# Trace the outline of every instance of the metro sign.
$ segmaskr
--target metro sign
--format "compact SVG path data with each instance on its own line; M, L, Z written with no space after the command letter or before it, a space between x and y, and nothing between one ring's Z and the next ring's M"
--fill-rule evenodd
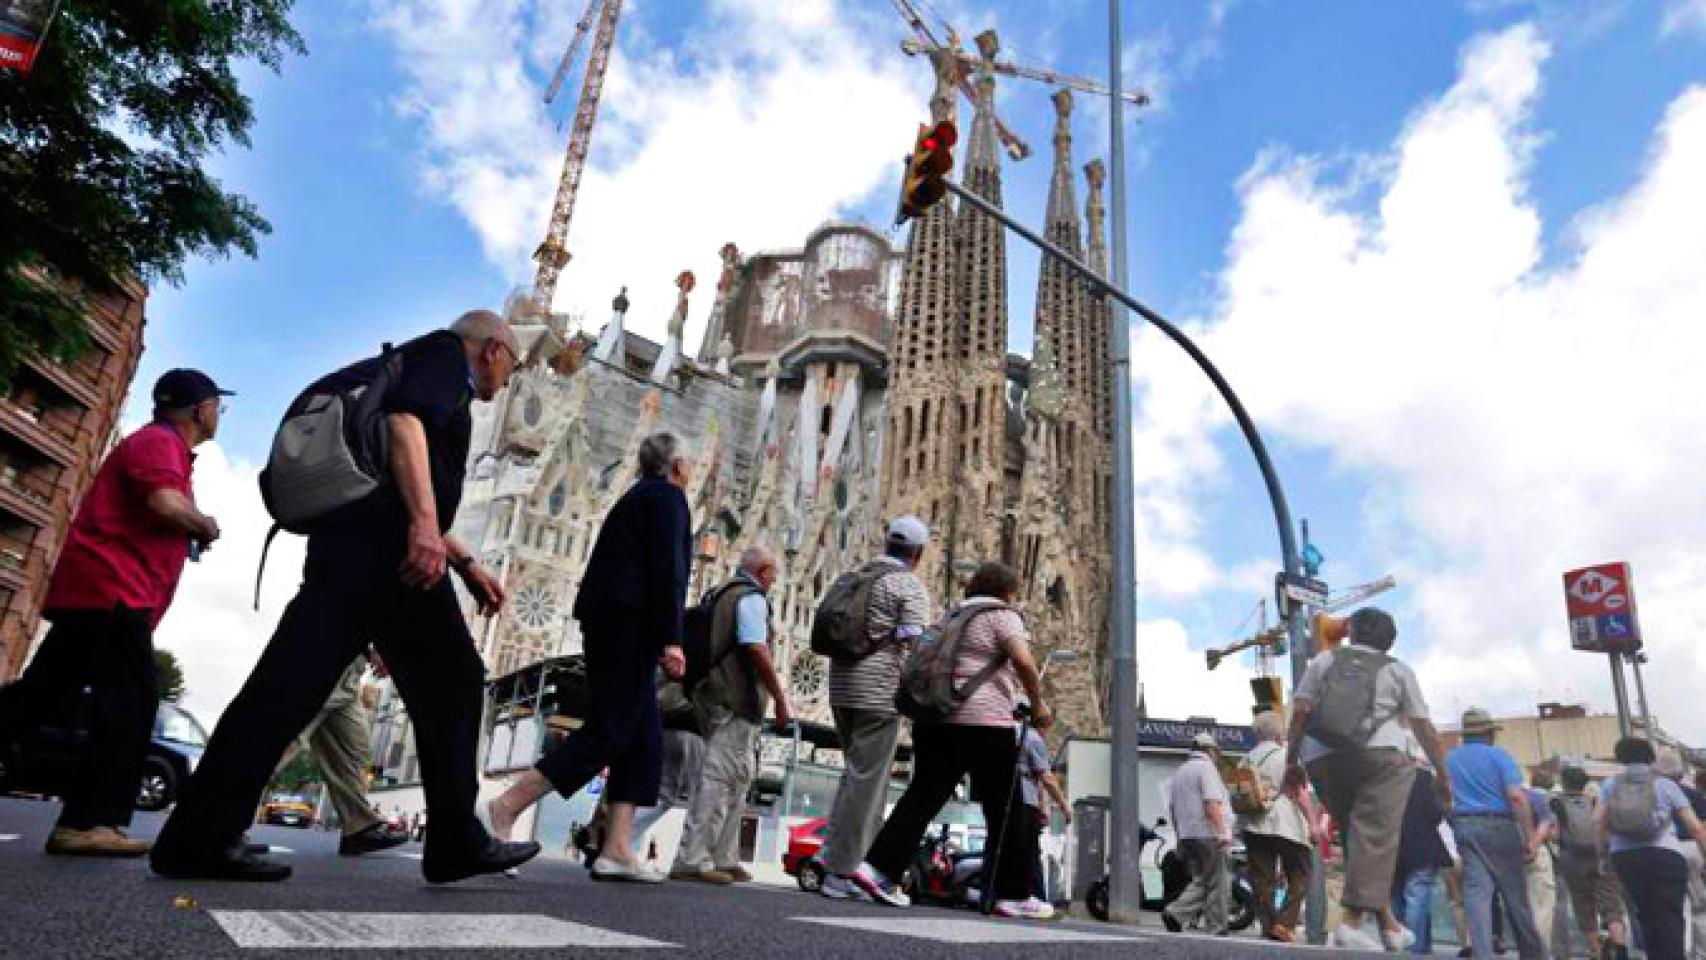
M1610 563L1570 571L1564 574L1567 615L1570 624L1572 649L1605 653L1628 653L1641 649L1641 638L1636 617L1631 572L1628 563Z

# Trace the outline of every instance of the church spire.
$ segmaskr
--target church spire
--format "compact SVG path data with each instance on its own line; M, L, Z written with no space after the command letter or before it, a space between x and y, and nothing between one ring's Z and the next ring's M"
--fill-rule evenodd
M1111 368L1109 360L1110 307L1106 297L1092 296L1087 304L1091 365L1090 392L1094 427L1104 437L1112 436L1112 403ZM1107 172L1100 158L1089 161L1084 168L1088 189L1086 216L1088 223L1088 266L1100 276L1106 277L1109 273L1109 260L1106 239L1103 191Z
M1086 304L1081 280L1054 258L1045 256L1040 267L1036 303L1036 330L1047 334L1056 349L1064 388L1068 395L1084 397L1089 373L1085 308ZM1052 178L1045 215L1046 237L1076 257L1082 256L1082 238L1072 166L1072 141L1070 123L1073 101L1070 91L1061 89L1052 98L1056 113Z

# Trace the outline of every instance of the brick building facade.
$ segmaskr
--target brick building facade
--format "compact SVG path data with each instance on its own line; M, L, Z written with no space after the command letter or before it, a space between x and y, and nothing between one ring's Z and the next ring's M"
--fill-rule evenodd
M89 346L77 360L63 365L40 359L26 360L0 396L0 682L11 681L23 667L36 634L49 576L77 505L109 447L142 350L146 288L132 280L112 292L90 293Z

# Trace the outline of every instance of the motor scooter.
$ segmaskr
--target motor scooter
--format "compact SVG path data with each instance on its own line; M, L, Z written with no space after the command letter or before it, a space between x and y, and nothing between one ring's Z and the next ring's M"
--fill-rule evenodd
M1140 872L1139 883L1140 908L1145 911L1159 912L1176 899L1189 884L1189 873L1170 840L1158 831L1167 821L1157 820L1156 829L1140 826L1139 859L1154 864L1162 881L1159 891L1144 883ZM1227 858L1227 869L1230 875L1229 929L1236 932L1248 928L1255 920L1255 897L1249 874L1247 854L1242 843L1235 843ZM1105 875L1092 885L1085 898L1086 908L1096 919L1106 922L1109 918L1110 877Z

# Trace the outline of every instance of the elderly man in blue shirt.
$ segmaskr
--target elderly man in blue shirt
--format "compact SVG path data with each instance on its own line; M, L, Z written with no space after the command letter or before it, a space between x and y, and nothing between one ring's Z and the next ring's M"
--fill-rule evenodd
M1546 960L1547 951L1530 906L1525 867L1541 841L1527 788L1514 758L1493 743L1498 728L1486 710L1472 707L1462 715L1462 745L1450 751L1445 761L1453 785L1451 822L1464 867L1464 897L1475 960L1490 960L1493 953L1493 894L1503 899L1522 960Z
M757 772L756 755L767 701L773 701L777 726L787 726L792 720L786 694L771 657L767 593L778 577L775 555L759 547L743 552L735 577L718 592L712 614L709 674L692 689L691 697L705 741L702 778L691 807L670 878L722 885L751 879L739 861L739 835L746 794Z

